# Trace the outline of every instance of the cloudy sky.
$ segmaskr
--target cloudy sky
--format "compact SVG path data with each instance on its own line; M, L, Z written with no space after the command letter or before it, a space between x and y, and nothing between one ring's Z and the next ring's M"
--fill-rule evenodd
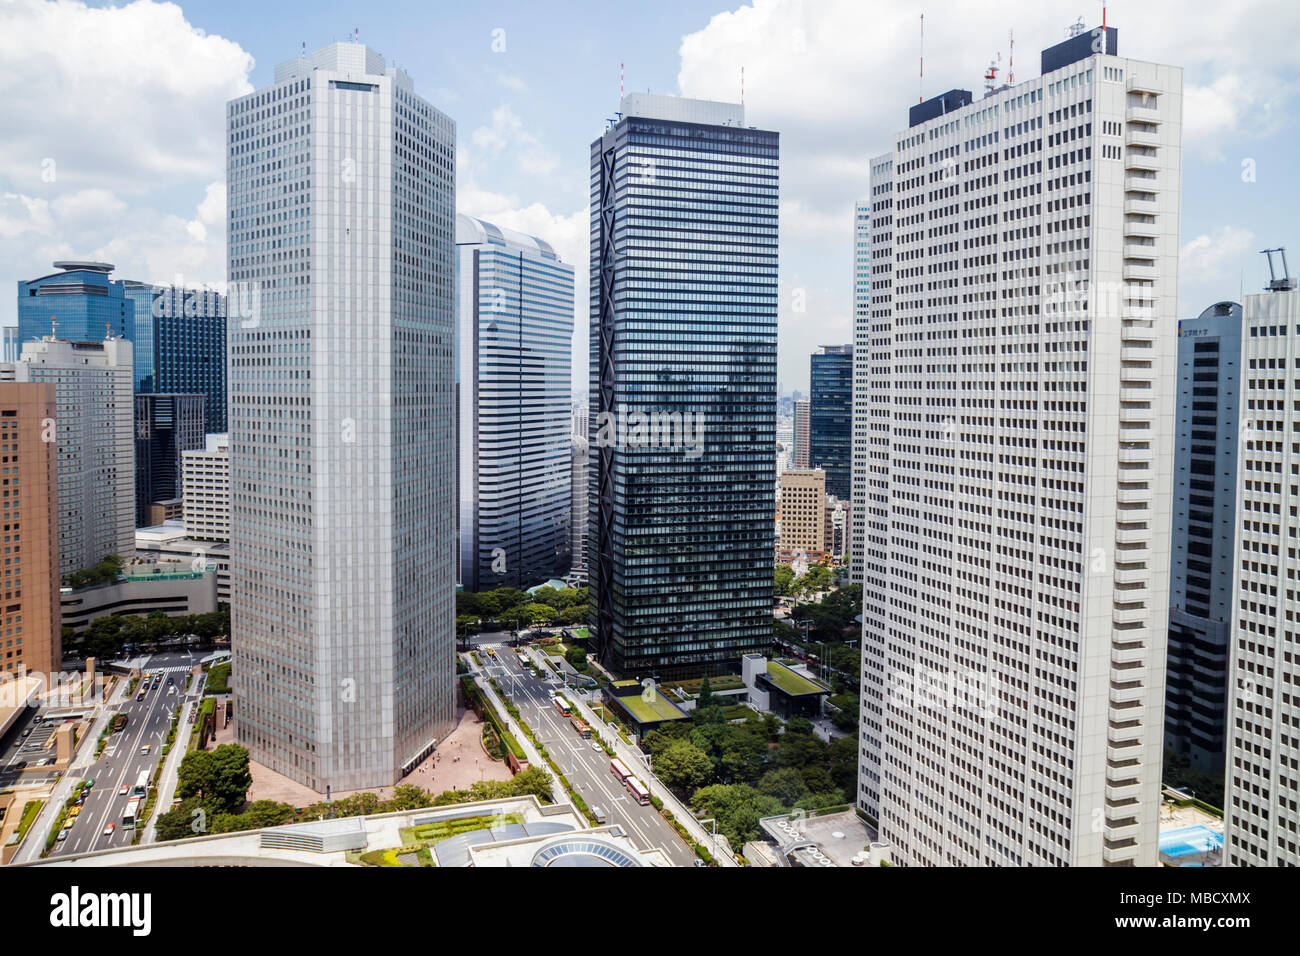
M925 13L926 96L956 87L980 91L982 72L1015 32L1017 77L1036 76L1039 50L1060 40L1078 16L1091 28L1101 21L1100 7L1048 1L864 3L860 0L761 0L729 6L698 2L411 2L357 3L226 0L111 5L67 0L0 0L0 281L0 325L15 322L15 281L47 273L57 257L89 257L117 263L117 277L193 283L221 281L225 270L223 117L225 100L270 83L275 63L353 34L412 74L418 92L458 121L458 209L550 240L579 271L575 379L585 383L588 148L618 105L620 63L627 88L736 101L744 68L747 121L782 133L781 378L784 390L807 389L809 352L818 344L850 341L852 206L866 192L869 158L885 150L917 98L918 14ZM1267 275L1260 248L1287 244L1300 271L1297 188L1300 125L1288 121L1300 98L1300 5L1243 0L1229 4L1199 0L1110 3L1106 22L1119 28L1120 55L1184 66L1186 93L1180 313L1193 316L1211 302L1259 289ZM789 309L795 290L801 290L807 311Z

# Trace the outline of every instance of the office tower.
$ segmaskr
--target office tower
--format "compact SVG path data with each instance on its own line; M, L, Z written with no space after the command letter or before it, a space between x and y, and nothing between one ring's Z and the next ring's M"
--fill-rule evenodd
M1043 51L1041 77L973 98L958 89L911 107L910 128L896 135L892 151L871 161L873 279L868 354L868 535L864 579L863 678L859 803L903 863L938 865L1156 865L1169 575L1180 178L1181 69L1118 57L1115 30L1097 30Z
M572 435L580 436L585 439L589 438L589 406L586 401L573 404L572 419Z
M432 749L453 727L455 507L454 328L454 122L414 93L411 78L362 44L338 43L276 66L273 84L227 104L229 378L232 630L236 738L257 762L319 791L390 785Z
M827 496L825 502L825 531L826 549L830 557L837 560L842 559L848 547L852 516L851 504L831 496Z
M0 368L0 381L53 383L56 387L56 431L58 450L58 549L60 575L92 567L113 553L125 559L134 555L135 504L131 342L116 338L93 342L69 342L48 336L24 343L19 361Z
M205 397L207 428L214 433L224 432L227 426L226 381L226 296L209 289L156 285L129 280L124 283L124 294L134 305L133 342L135 362L136 391L142 393L202 393Z
M5 563L0 589L4 604L0 642L0 671L9 676L25 670L51 676L61 670L62 642L59 593L58 444L47 440L57 421L56 387L53 383L1 382L0 387L0 457L6 478L0 515L3 519Z
M465 215L456 216L458 339L458 453L460 582L470 592L510 586L523 590L564 574L570 569L571 398L574 272L544 240L513 232Z
M826 510L826 475L823 469L785 470L780 479L780 550L788 552L815 552L819 555L828 550Z
M765 650L771 643L776 362L778 133L745 127L743 106L649 94L628 94L619 117L591 147L591 303L590 396L593 431L588 554L594 646L601 662L631 676L665 677L715 671L734 673L743 654Z
M1234 559L1242 310L1236 302L1220 302L1203 311L1198 318L1178 323L1178 387L1171 551L1170 607L1166 683L1165 742L1167 747L1188 757L1193 766L1217 775L1223 769ZM1220 795L1198 794L1212 804L1221 805Z
M570 497L571 520L570 531L570 569L574 571L586 571L586 547L587 525L586 517L588 484L589 443L586 437L575 435L571 441L571 474Z
M52 263L59 272L19 283L17 308L20 345L53 335L65 341L80 342L101 342L109 331L116 338L129 340L133 337L134 311L132 301L124 296L124 282L109 279L115 265L94 261L66 260Z
M810 420L810 401L806 400L794 400L793 431L793 466L797 468L810 468L810 440L809 436Z
M136 394L134 398L135 408L135 459L136 525L144 528L158 522L151 521L150 509L154 504L182 497L182 452L204 447L206 395L198 394Z
M1292 411L1300 395L1294 376L1300 350L1300 293L1291 278L1270 282L1271 292L1244 297L1241 330L1241 455L1236 486L1236 554L1233 592L1225 771L1224 862L1231 866L1300 866L1300 814L1295 807L1300 784L1300 741L1296 733L1300 711L1295 689L1300 685L1300 659L1295 622L1300 614L1300 602L1294 582L1295 542L1300 530L1294 503L1300 491L1300 451L1295 436Z
M230 540L230 456L229 435L220 433L207 434L202 448L182 452L182 490L185 535L193 539L224 542Z
M867 530L866 516L867 506L866 493L871 454L867 355L870 342L871 268L870 243L871 223L870 202L857 202L854 211L854 253L853 258L854 280L854 358L853 369L850 533L846 546L850 556L850 583L862 585L864 566L863 553Z
M809 416L809 466L825 470L827 475L827 493L848 500L851 490L853 364L853 345L822 346L823 352L811 356L811 394Z

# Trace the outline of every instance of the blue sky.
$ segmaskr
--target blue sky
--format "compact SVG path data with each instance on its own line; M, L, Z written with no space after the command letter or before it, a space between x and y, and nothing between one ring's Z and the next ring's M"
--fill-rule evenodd
M6 285L47 272L54 257L90 256L118 263L120 277L207 283L225 278L223 102L270 80L275 63L360 31L360 39L412 74L418 92L458 121L458 209L545 237L579 274L575 380L586 382L587 148L617 106L620 62L627 88L736 100L745 66L747 122L782 132L781 379L786 389L807 389L809 353L819 344L850 341L851 206L866 193L868 159L884 150L917 96L918 14L926 12L926 96L954 87L981 90L980 74L1014 28L1019 79L1036 76L1039 50L1060 40L1079 14L1092 27L1101 12L1053 2L863 4L857 0L754 0L750 3L383 3L215 2L88 4L63 0L0 0L0 280ZM1300 5L1152 1L1110 4L1107 23L1119 28L1120 55L1183 65L1186 89L1180 314L1194 315L1211 302L1261 288L1267 273L1259 248L1287 244L1300 271L1295 195L1300 133L1290 119L1300 98ZM0 294L0 323L13 322L14 298ZM805 312L792 311L796 289L808 304ZM1242 181L1244 161L1253 162L1254 181Z

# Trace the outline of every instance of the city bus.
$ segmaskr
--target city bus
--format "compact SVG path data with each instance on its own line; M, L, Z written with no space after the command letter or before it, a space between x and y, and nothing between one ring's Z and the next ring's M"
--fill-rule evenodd
M133 795L141 797L145 796L147 792L149 777L148 771L141 771L137 779L133 789Z
M562 696L557 694L554 700L556 708L562 717L573 717L572 708L568 701Z
M579 717L575 716L571 718L571 724L580 737L588 740L591 736L591 729L589 725Z
M135 828L137 818L143 799L141 796L133 796L128 802L127 806L124 812L122 824L124 830L130 830Z
M626 767L618 758L611 759L610 766L611 771L621 784L626 785L627 781L631 776L631 772Z
M650 801L648 790L644 786L636 777L629 777L626 782L627 788L635 800L641 805L648 805Z

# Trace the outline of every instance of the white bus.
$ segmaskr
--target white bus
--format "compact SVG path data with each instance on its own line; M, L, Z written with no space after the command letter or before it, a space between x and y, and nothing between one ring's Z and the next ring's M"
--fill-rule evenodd
M142 797L146 795L148 787L149 777L148 771L141 771L137 779L132 792L136 796Z
M124 830L130 830L135 828L137 817L144 798L137 796L133 796L128 802L122 821Z

